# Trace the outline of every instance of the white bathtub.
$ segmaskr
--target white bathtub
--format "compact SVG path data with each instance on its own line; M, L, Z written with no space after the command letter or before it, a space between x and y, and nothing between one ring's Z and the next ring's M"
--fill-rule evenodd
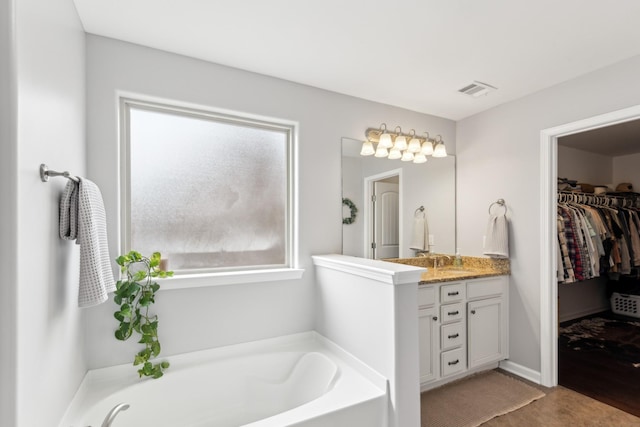
M171 366L159 380L139 379L135 368L130 364L95 370L88 372L59 427L100 427L107 413L119 403L128 403L130 407L115 417L111 427L283 427L287 426L384 427L388 426L386 380L332 343L314 332L309 332L290 336L169 357Z

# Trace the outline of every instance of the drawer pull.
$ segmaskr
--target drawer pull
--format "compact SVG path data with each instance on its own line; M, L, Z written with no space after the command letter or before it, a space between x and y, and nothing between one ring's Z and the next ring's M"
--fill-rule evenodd
M454 316L459 314L459 312L457 309L456 311L448 312L449 317L450 316Z
M459 295L459 291L454 291L456 292L448 292L448 294L446 295L451 296L455 296Z
M459 333L454 333L456 334L448 335L449 340L450 339L454 339L459 337Z
M449 367L450 366L455 365L459 363L459 359L454 360L456 361L452 361L448 362Z

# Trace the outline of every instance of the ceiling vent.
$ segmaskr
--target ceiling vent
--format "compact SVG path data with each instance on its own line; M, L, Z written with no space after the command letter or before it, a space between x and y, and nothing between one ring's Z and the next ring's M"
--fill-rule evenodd
M486 95L490 92L497 90L497 88L488 84L477 81L474 82L458 90L459 92L476 98L482 96Z

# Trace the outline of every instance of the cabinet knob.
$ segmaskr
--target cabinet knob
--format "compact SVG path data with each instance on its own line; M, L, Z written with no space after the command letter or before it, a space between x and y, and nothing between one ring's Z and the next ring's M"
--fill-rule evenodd
M438 319L437 315L436 317L435 315L433 318L433 321L437 321Z
M471 314L476 314L476 310L471 310Z

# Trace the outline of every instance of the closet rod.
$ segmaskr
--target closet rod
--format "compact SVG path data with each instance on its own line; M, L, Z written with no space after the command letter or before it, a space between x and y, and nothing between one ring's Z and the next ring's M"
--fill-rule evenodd
M595 203L608 206L619 206L619 203L622 203L622 207L631 207L640 200L638 193L598 194L563 190L559 190L557 193L558 202L565 203L569 201L585 204L593 204ZM627 202L631 202L631 206L627 206ZM609 204L614 201L613 205Z

